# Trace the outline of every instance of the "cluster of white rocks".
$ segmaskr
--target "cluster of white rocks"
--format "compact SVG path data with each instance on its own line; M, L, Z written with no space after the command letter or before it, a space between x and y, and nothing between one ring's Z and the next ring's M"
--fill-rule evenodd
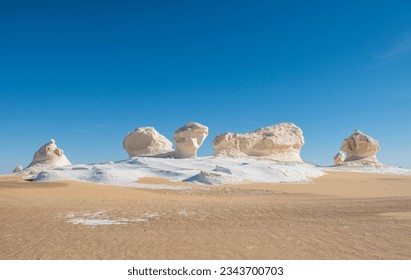
M217 136L213 141L214 154L216 157L261 159L289 163L299 163L303 162L300 156L301 147L305 144L302 130L294 124L286 122L258 129L254 132L242 134L236 133L224 133ZM123 141L123 147L130 157L180 158L196 158L198 150L208 135L208 127L198 123L190 122L176 130L174 134L175 149L173 149L173 143L152 127L146 127L138 128L126 135ZM375 155L380 149L378 141L356 129L353 134L343 141L340 152L333 158L336 166L347 166L360 167L365 166L376 167L383 166L377 159ZM65 155L62 149L58 148L53 138L49 143L45 144L34 154L32 162L25 168L17 166L13 172L18 173L22 172L35 174L52 168L72 164Z
M216 136L212 143L214 151L214 156L218 157L239 158L250 158L277 161L280 162L303 162L300 155L301 150L304 144L304 137L301 128L292 123L285 122L258 129L254 132L241 134L237 133L224 133ZM204 141L208 134L208 127L197 123L189 123L175 131L174 138L176 145L176 149L172 151L172 144L167 138L159 133L153 128L138 128L132 133L128 133L123 142L123 146L126 150L130 157L139 156L186 158L196 157L196 152ZM380 149L378 141L356 129L353 134L343 141L340 152L335 155L334 162L336 166L363 166L376 167L383 166L377 159L375 155Z
M334 156L334 162L336 166L374 166L372 167L384 166L377 160L376 155L380 149L380 146L378 141L367 135L358 130L354 130L354 133L344 140L340 149L341 151Z
M301 129L292 123L282 123L259 129L255 132L243 134L233 133L226 133L218 135L213 142L214 152L215 156L235 158L247 157L265 159L286 162L302 162L300 155L301 148L304 144L304 137ZM186 158L196 157L197 151L204 141L208 134L208 127L197 123L191 122L175 130L173 139L176 144L176 149L172 152L172 145L170 141L151 127L138 128L133 132L128 133L123 142L123 146L130 157L139 156Z
M175 131L173 139L176 144L176 149L173 150L171 141L152 127L137 128L134 132L129 132L123 140L123 147L130 157L141 156L163 157L182 158L189 158L196 157L198 150L208 135L208 127L198 123L190 122Z

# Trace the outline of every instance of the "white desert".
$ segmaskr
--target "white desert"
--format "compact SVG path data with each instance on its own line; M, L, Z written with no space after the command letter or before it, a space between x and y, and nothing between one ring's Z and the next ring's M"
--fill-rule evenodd
M123 146L130 158L120 161L95 164L72 164L53 140L41 147L35 154L32 163L25 168L17 166L13 175L0 176L0 259L411 259L411 170L382 164L375 157L381 146L378 141L358 130L344 140L340 151L334 158L336 166L322 167L304 161L299 154L305 143L301 128L291 123L280 123L246 134L226 133L217 136L213 142L215 156L198 157L197 153L209 133L209 128L199 123L190 122L174 131L174 144L153 127L138 128L124 137Z

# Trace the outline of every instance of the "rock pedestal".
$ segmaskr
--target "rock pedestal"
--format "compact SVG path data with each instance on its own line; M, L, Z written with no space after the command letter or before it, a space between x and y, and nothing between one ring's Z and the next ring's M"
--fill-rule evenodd
M196 157L197 150L198 150L208 135L208 127L205 126L198 123L191 122L177 129L174 134L174 140L176 144L176 149L174 153L174 157L179 158L185 158Z

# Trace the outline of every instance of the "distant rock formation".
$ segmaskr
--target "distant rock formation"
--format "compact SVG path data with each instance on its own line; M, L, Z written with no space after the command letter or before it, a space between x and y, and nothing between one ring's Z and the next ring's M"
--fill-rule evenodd
M344 163L345 159L345 155L344 153L340 151L340 152L335 155L334 157L334 161L335 165L340 165Z
M251 157L286 162L302 162L300 154L301 149L304 144L304 139L302 131L299 127L292 123L281 123L278 124L259 129L255 132L243 134L231 133L226 133L218 135L213 141L213 145L215 156L232 157Z
M176 144L176 149L173 154L174 157L179 158L185 158L196 157L197 150L198 150L208 135L208 127L198 123L190 122L176 130L173 138Z
M337 165L344 165L373 166L378 166L383 165L377 160L376 155L380 149L380 146L378 141L367 135L358 130L354 130L354 133L344 140L341 147L341 151L339 154L345 153L346 157L341 164L340 160L336 161L336 157L334 157L335 163Z
M19 166L15 167L15 170L14 168L13 173L17 173L23 170L23 167L21 165L17 165Z
M127 152L130 157L143 156L154 156L166 153L172 151L172 143L164 136L159 133L155 128L151 127L145 127L141 128L136 128L134 132L129 132L126 136L123 141L123 147Z
M59 166L72 165L65 155L63 150L57 147L54 139L51 139L50 142L44 145L35 153L33 157L33 161L24 169L33 173L38 173L44 170Z

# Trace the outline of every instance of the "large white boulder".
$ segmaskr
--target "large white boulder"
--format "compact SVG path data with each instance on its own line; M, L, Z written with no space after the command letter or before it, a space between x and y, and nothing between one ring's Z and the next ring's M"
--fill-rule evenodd
M255 132L243 134L231 133L226 133L218 135L213 141L213 145L215 156L232 157L236 158L241 157L251 157L286 162L302 162L300 155L301 148L304 144L304 139L302 131L299 127L292 123L281 123L278 124L259 129Z
M380 164L376 157L376 155L380 149L380 146L378 141L367 135L358 130L354 130L354 133L344 140L341 147L341 151L346 154L346 158L344 162L345 163L355 164L360 165L378 165Z
M134 132L129 132L126 136L123 141L123 147L126 151L130 157L143 156L154 156L166 153L172 151L172 143L164 136L159 133L155 128L151 127L145 127L141 128L136 128Z
M24 169L33 173L38 173L45 170L56 167L68 165L72 165L65 155L63 150L57 147L54 139L51 139L50 142L44 145L34 154L32 162Z
M376 167L385 166L377 160L376 155L380 148L379 142L371 137L365 134L358 130L354 130L354 133L344 140L341 147L341 151L334 157L334 164L344 167L368 167L366 166Z
M198 123L191 122L177 129L174 134L174 140L176 144L176 149L173 155L176 158L185 158L196 157L197 150L198 150L208 135L208 127Z

